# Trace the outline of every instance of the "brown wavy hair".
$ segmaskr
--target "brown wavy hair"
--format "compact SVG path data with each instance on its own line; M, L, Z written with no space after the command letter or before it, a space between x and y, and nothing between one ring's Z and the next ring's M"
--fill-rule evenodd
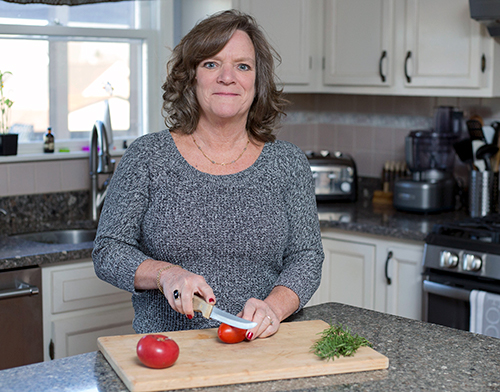
M275 82L274 59L280 62L281 58L267 41L262 31L253 17L235 10L228 10L213 15L199 22L180 42L173 50L172 57L167 64L167 77L163 87L163 113L166 125L173 131L185 134L190 134L194 132L198 124L200 113L199 104L196 97L196 68L204 60L215 55L221 51L237 29L247 33L255 47L256 68L255 97L248 115L246 127L249 137L261 142L275 141L274 131L282 117L286 116L284 109L288 102L283 97L282 89L278 89Z

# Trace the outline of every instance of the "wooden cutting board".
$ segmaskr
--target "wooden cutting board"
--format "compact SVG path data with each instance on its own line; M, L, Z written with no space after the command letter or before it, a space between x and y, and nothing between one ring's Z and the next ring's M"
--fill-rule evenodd
M217 329L210 329L170 332L165 334L176 341L180 348L180 354L177 361L172 367L164 369L150 369L141 364L136 355L136 344L143 335L139 334L105 337L98 338L98 347L126 386L132 391L156 391L265 381L386 369L389 363L388 358L368 347L361 347L354 356L337 358L333 361L322 360L310 351L311 347L328 324L319 320L282 323L278 332L271 337L250 342L245 341L237 344L224 344L217 337Z

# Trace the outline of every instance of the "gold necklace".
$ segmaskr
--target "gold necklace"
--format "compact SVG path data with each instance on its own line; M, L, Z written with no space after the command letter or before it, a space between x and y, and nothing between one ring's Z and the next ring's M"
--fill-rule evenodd
M239 156L237 158L230 162L226 163L220 163L215 161L208 157L202 149L197 143L193 135L191 135L194 143L196 146L207 160L208 160L213 164L223 166L230 165L234 163L239 160L244 153L247 149L249 142L249 140L247 140L247 142L243 150Z

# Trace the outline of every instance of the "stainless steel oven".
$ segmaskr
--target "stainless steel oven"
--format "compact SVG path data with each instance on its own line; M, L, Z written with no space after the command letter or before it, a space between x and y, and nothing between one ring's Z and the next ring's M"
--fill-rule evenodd
M34 363L43 361L43 332L41 286L41 271L39 267L0 271L0 369L5 369Z
M471 308L471 291L476 290L500 295L500 215L472 219L434 226L432 233L427 236L424 253L423 306L423 320L430 322L464 330L470 330Z

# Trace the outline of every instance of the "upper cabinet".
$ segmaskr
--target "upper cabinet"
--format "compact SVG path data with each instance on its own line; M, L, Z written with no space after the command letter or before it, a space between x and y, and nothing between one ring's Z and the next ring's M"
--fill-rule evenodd
M311 28L311 9L309 0L242 0L236 3L238 8L242 11L253 15L264 30L270 43L280 56L282 61L277 67L277 74L283 84L290 85L308 86L311 82L311 74L313 57L311 50L312 33Z
M393 79L392 64L391 60L394 55L394 31L393 0L332 0L325 3L324 54L324 70L323 81L327 85L362 86L391 86Z
M287 92L336 93L390 95L485 97L500 96L500 41L490 37L484 26L470 18L468 0L324 0L320 1L294 0L234 0L234 6L255 16L284 61L276 70Z
M460 88L481 88L481 41L480 24L470 18L468 0L406 0L406 12L404 69L405 73L404 77L405 87Z

